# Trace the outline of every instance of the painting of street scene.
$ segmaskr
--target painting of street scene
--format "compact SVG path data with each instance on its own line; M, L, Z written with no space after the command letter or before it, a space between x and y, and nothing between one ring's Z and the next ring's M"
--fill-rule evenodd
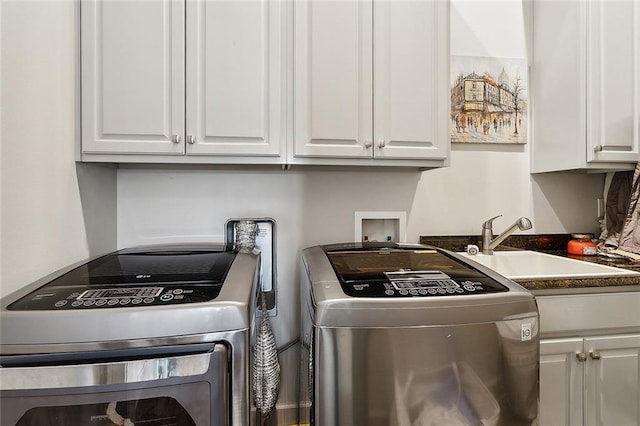
M526 59L493 58L464 56L451 56L451 142L466 143L494 143L525 144L527 140L527 72Z

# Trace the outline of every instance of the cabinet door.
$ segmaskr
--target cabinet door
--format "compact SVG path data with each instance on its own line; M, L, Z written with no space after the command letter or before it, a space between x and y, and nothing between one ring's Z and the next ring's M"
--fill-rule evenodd
M585 349L590 358L586 364L586 400L585 425L640 425L640 335L620 335L603 337L585 338Z
M577 354L583 352L583 338L569 338L567 339L556 339L540 340L540 391L539 422L541 426L570 425L582 425L583 419L583 380L584 362L578 361Z
M250 0L245 1L199 0L187 3L187 154L267 156L279 156L281 152L284 114L283 94L284 82L282 18L282 1L270 1Z
M443 159L448 156L449 136L447 127L449 106L449 1L396 1L382 0L374 2L374 97L375 101L374 120L375 158L390 158L421 159L426 158Z
M184 28L185 16L184 3L176 1L141 1L88 0L81 2L82 86L82 150L86 153L118 153L173 154L180 155L184 153Z
M294 156L311 157L337 157L352 158L372 156L372 51L373 47L372 22L372 0L354 1L300 1L293 2L294 16Z
M531 145L532 171L539 172L586 168L586 156L585 151L587 125L586 120L586 26L587 2L566 0L568 1L534 1L530 3L533 11L531 83L530 87L533 111L533 141Z
M607 0L588 1L588 72L588 119L587 123L588 137L587 160L591 162L611 161L634 162L640 160L640 137L638 133L640 116L640 1L634 0L611 1Z

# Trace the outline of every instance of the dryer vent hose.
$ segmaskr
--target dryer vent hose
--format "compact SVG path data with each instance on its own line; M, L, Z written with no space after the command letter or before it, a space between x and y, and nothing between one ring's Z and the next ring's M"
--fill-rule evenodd
M258 327L254 352L252 371L253 377L254 403L258 411L261 415L266 416L272 411L276 404L280 385L280 365L278 359L278 352L269 317L264 298L261 294L261 308L258 312L259 327Z

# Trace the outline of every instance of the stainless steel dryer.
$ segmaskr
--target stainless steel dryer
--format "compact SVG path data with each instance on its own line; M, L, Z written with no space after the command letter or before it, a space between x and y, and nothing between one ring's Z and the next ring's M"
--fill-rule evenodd
M234 252L229 245L166 245L123 250L70 266L2 299L0 313L0 397L2 425L133 425L227 425L244 426L250 423L250 347L256 302L259 256Z
M472 265L456 254L429 246L363 243L311 247L303 251L301 276L302 322L301 401L300 422L323 426L430 425L530 425L537 418L539 342L537 306L531 294L516 284L479 265Z

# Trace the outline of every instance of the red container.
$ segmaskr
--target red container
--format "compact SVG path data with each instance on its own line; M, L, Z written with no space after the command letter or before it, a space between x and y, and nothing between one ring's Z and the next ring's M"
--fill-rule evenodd
M567 247L567 251L569 254L587 256L594 255L598 254L597 253L596 243L592 239L592 235L582 234L572 234L573 239L569 241Z

